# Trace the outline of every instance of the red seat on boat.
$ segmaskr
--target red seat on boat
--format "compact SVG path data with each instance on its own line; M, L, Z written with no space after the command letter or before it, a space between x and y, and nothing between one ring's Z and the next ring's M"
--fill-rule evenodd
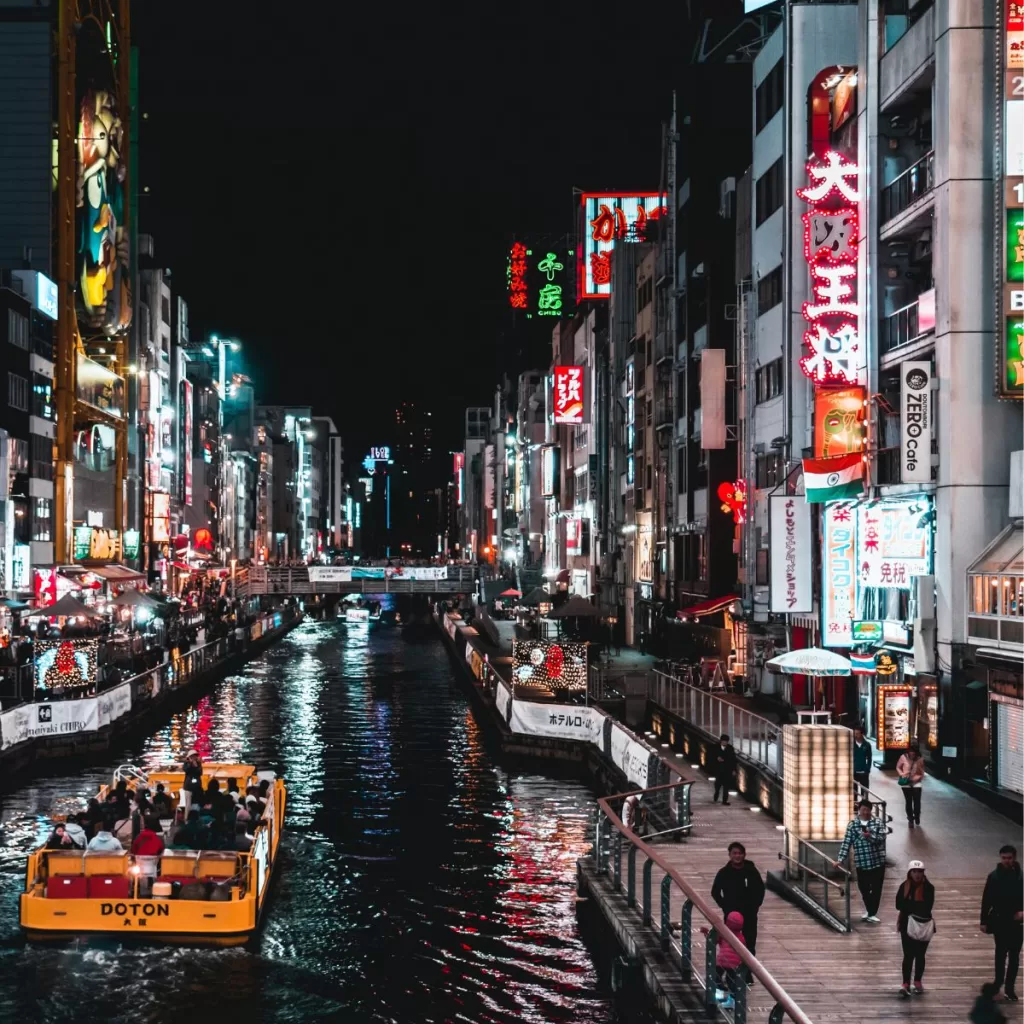
M126 899L131 897L131 884L128 878L118 875L97 875L88 877L88 897L94 899Z
M88 879L83 875L62 875L49 878L46 888L46 897L63 899L74 898L88 898Z

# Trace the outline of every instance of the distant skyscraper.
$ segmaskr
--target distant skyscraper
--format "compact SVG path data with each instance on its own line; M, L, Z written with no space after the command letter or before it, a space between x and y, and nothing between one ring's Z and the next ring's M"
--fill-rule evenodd
M404 401L396 407L392 449L392 521L393 553L396 546L406 555L428 556L436 551L437 520L433 490L441 482L435 472L432 413L415 401Z

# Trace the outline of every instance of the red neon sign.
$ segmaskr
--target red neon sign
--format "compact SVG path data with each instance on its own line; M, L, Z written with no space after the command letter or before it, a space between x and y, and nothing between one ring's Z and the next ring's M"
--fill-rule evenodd
M607 192L609 193L582 193L582 243L578 249L579 282L577 300L609 298L610 292L612 265L615 249L618 245L644 241L650 229L650 222L667 213L666 196L656 193Z
M735 524L744 524L746 520L747 496L746 483L742 478L734 482L724 482L719 485L717 492L719 498L722 503L721 508L722 512L732 514Z
M808 184L797 190L797 195L809 204L810 210L802 216L804 228L804 253L811 277L813 299L803 303L802 313L810 328L803 335L808 353L799 361L804 374L818 385L858 384L860 340L857 324L858 308L857 296L859 227L857 211L851 204L859 201L859 167L830 149L806 165Z
M554 389L553 393L554 423L575 425L584 423L584 411L583 392L584 370L583 366L556 366L554 372Z
M509 299L510 307L518 309L526 309L528 305L527 290L527 247L521 243L515 242L510 250L508 276Z

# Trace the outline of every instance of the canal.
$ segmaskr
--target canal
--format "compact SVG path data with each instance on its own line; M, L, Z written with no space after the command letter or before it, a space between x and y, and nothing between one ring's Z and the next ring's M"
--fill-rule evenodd
M364 1022L572 1022L579 1024L634 1024L647 1014L614 1001L577 929L574 863L591 839L593 797L581 784L503 768L487 749L441 644L407 645L395 629L307 621L237 675L219 682L211 694L117 757L76 773L41 778L3 794L0 815L0 1021L185 1022L337 1021ZM24 944L16 923L26 852L48 834L48 815L60 796L89 796L124 761L150 766L176 761L193 745L205 759L249 762L283 772L290 788L287 833L265 925L252 948L216 951L97 944L43 947Z

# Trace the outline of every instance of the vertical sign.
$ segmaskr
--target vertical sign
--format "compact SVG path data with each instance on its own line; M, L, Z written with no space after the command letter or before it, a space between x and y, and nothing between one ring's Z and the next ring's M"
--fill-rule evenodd
M557 244L537 246L528 251L528 300L527 317L554 317L571 316L575 311L573 276L575 251Z
M721 349L706 349L701 352L701 372L700 383L702 416L701 417L701 449L722 449L726 448L725 396L726 372L725 351Z
M797 496L771 495L770 500L770 610L774 613L805 613L813 610L812 572L811 506Z
M464 469L465 461L465 453L461 452L456 452L453 457L453 475L455 476L457 500L457 505L461 506L463 502Z
M900 453L901 483L927 483L931 481L931 442L932 420L931 383L931 361L906 361L901 364L901 442Z
M1003 143L1000 156L1003 164L1003 182L1000 191L1002 201L998 224L1005 233L1002 258L1004 269L1002 287L997 291L996 302L1001 307L997 321L997 343L998 359L996 392L1000 398L1024 399L1024 8L1018 0L1003 0L1002 7L1005 18L1000 74L1004 115L1002 123Z
M863 423L866 392L862 386L841 388L816 388L814 396L814 433L815 459L835 458L861 452L863 441Z
M850 647L854 644L852 626L856 610L855 532L856 528L856 504L840 502L825 503L823 517L822 566L823 571L822 600L822 642L824 647Z
M581 519L577 516L570 516L565 520L566 528L566 551L568 555L578 555L581 551Z
M527 278L527 261L528 251L526 246L520 242L515 242L512 246L510 251L507 268L507 284L509 296L509 303L512 308L526 310L529 304Z
M183 419L182 458L183 491L184 505L192 506L193 492L192 465L193 455L193 387L191 382L186 379L182 381L183 393L182 397Z
M616 245L631 242L643 242L648 236L649 222L667 213L666 196L656 193L641 194L619 193L583 193L581 197L583 221L582 228L583 243L579 248L579 300L609 298L611 290L612 262Z
M584 370L583 366L556 366L554 371L553 396L554 423L575 425L584 423L584 400L583 396Z
M808 163L806 167L809 185L797 190L797 195L811 207L802 217L804 228L804 254L810 274L813 299L802 305L803 316L808 325L803 341L808 353L799 361L804 374L817 385L861 384L861 368L866 366L857 326L858 306L857 287L859 231L856 205L859 201L859 166L828 150L819 162Z

